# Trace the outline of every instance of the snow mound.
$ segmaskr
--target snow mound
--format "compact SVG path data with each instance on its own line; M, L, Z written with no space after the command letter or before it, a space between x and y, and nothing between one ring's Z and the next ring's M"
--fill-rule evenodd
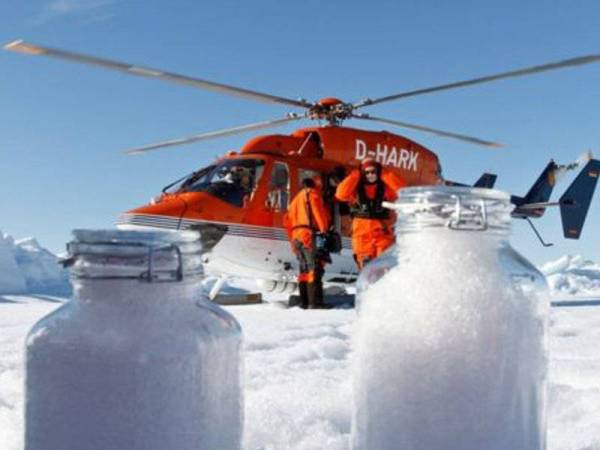
M565 255L554 261L549 262L540 267L541 272L545 275L553 295L563 295L592 297L596 297L600 296L600 265L579 255Z
M68 278L68 272L58 264L59 257L46 249L34 238L29 238L18 240L0 231L0 294L42 294L64 296L70 295L71 289ZM579 255L566 255L539 267L547 279L550 288L554 296L600 297L600 265ZM223 287L221 292L227 294L238 294L256 290L254 283L238 283L239 280L230 280ZM204 283L206 291L209 292L217 278L208 276Z
M26 283L22 273L15 259L14 254L15 243L12 237L11 237L0 232L0 293L26 293Z
M58 264L58 257L43 247L33 238L29 238L15 241L11 236L0 232L0 294L32 294L69 295L71 290L68 278L68 272Z

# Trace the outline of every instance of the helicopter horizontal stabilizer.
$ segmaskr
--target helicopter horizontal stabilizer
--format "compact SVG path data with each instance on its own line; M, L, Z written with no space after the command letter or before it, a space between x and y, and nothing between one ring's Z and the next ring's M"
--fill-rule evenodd
M555 183L556 175L559 171L572 170L579 166L582 162L575 163L564 166L558 166L551 160L525 197L511 196L511 201L515 206L511 216L518 218L526 219L544 246L553 245L545 243L531 222L530 218L538 218L542 216L547 208L559 206L560 208L564 237L570 239L579 239L583 228L600 173L600 160L591 159L591 154L585 165L578 175L558 201L552 202L548 201Z
M564 237L570 239L579 239L600 174L600 160L592 159L588 162L559 200L560 208Z

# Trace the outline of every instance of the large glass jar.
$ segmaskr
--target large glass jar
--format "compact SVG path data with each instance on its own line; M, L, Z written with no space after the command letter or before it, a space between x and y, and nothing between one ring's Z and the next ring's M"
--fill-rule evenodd
M511 203L507 194L493 190L442 186L402 189L394 207L397 211L397 241L394 247L364 268L357 285L359 307L354 340L354 382L353 445L355 449L451 450L541 450L546 448L545 392L546 368L546 350L545 339L549 304L545 279L535 267L509 245Z
M153 232L76 230L68 247L74 293L73 299L37 323L27 336L26 395L26 450L56 449L67 450L190 450L239 449L241 445L243 410L241 383L241 329L236 320L221 308L209 302L201 291L202 268L199 235L194 232Z

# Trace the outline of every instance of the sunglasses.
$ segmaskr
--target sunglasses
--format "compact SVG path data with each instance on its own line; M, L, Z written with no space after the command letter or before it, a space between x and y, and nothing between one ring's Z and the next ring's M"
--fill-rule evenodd
M370 170L365 170L364 173L366 175L376 174L377 173L376 170L372 169Z

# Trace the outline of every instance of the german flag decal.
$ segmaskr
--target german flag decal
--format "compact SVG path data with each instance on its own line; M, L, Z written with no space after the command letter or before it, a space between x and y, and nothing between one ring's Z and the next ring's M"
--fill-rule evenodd
M579 234L580 230L576 229L569 229L568 232L571 235L577 236Z
M594 178L598 178L598 172L594 171L589 171L588 174L589 176Z

